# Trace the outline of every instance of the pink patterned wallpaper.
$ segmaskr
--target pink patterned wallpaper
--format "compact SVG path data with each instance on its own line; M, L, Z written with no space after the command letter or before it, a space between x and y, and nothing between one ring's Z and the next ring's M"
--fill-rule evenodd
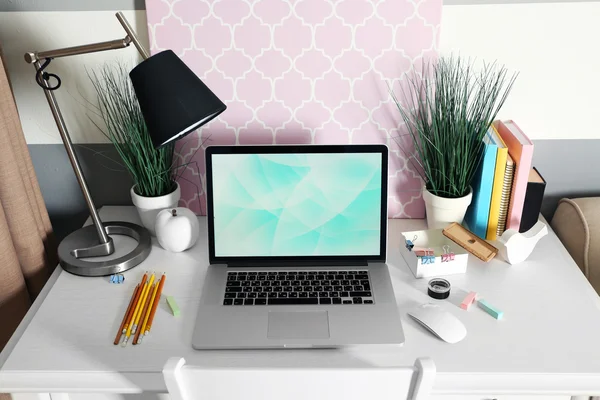
M436 57L442 0L146 0L146 5L152 53L172 48L229 108L204 128L180 141L177 148L179 164L191 162L181 174L182 204L199 214L205 212L204 147L213 144L296 144L385 143L390 147L388 212L390 217L423 218L424 210L420 189L422 184L412 165L398 145L399 135L403 135L401 119L388 94L388 83L400 86L403 74L419 67L423 59ZM402 149L407 143L405 136Z

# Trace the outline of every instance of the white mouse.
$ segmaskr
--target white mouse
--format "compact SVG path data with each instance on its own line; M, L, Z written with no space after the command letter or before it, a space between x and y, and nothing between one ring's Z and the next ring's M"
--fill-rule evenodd
M440 307L429 304L425 304L412 311L408 312L410 316L421 324L442 340L449 343L457 343L466 337L467 332L465 327L460 320L450 313L442 310Z

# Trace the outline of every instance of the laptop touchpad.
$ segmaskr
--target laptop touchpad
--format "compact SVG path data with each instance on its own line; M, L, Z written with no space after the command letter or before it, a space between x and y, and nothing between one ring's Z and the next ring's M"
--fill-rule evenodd
M329 330L328 315L327 311L304 311L293 312L289 311L281 312L274 312L269 312L268 319L268 338L279 339L317 339L330 338Z

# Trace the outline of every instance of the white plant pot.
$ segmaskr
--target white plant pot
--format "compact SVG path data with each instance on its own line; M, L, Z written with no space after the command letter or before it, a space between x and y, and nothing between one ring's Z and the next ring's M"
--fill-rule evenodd
M132 201L136 207L143 226L149 230L152 236L156 236L155 231L155 222L157 214L164 209L177 207L179 201L181 196L180 186L176 182L176 189L172 192L166 195L155 197L146 197L138 195L135 191L135 184L130 190Z
M428 229L443 229L453 222L462 223L467 209L472 200L472 188L467 196L459 198L446 198L437 196L430 193L424 186L423 191L423 199L425 200Z

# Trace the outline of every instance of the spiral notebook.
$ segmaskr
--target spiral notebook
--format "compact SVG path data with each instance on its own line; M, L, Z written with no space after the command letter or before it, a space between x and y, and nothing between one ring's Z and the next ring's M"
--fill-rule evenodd
M529 174L531 168L534 146L532 142L518 126L514 121L495 121L494 124L500 136L506 144L508 148L508 152L512 158L515 164L513 182L506 223L506 229L512 229L519 230L520 226Z
M505 231L508 212L509 207L514 176L514 161L509 154L507 157L501 196L500 206L500 210L498 218L498 223L496 231L496 236L501 236Z

